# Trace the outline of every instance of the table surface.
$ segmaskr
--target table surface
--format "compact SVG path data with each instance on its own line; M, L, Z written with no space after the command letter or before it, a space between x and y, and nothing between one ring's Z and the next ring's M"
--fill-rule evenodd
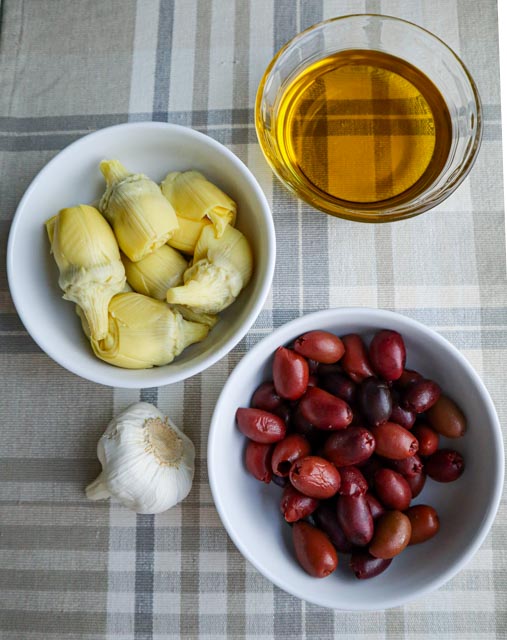
M211 412L224 381L244 352L275 327L306 312L337 306L362 305L393 309L430 325L457 346L479 372L490 391L504 425L507 411L507 309L496 4L495 0L427 0L418 3L399 0L175 0L109 0L4 0L0 18L0 361L2 419L0 426L0 634L1 640L227 638L389 638L490 639L507 637L507 511L504 497L493 529L471 564L441 589L402 608L372 613L335 612L306 604L275 588L244 560L227 536L213 505L206 472L206 443ZM109 389L77 378L51 361L26 334L9 297L5 271L6 238L17 203L33 177L62 148L86 133L116 123L141 120L167 121L191 126L226 144L256 175L272 206L278 241L278 257L272 292L254 327L236 349L211 369L180 384L141 392ZM324 18L358 12L384 13L410 19L439 35L463 58L477 82L483 100L485 123L483 147L471 175L448 200L429 214L405 222L379 226L360 225L328 217L294 200L274 179L261 154L254 131L253 110L256 87L273 53L295 33ZM97 474L96 443L112 415L139 398L154 402L181 425L197 446L197 467L193 490L185 503L159 516L137 515L114 504L87 502L82 489Z

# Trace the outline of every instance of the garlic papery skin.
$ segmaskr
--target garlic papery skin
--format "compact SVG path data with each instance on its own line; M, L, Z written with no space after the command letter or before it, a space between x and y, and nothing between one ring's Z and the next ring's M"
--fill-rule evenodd
M114 497L123 505L137 513L152 514L160 513L169 509L185 498L191 490L194 472L195 449L190 439L153 405L144 402L140 402L132 405L112 420L97 445L97 454L102 466L102 471L95 481L86 487L86 494L89 499L94 500Z

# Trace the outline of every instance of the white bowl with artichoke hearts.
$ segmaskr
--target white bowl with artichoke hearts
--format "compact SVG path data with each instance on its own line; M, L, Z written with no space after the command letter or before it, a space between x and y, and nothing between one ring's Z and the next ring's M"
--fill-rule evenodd
M183 380L204 370L226 355L244 336L260 313L272 281L276 254L274 225L267 200L252 173L230 150L211 138L192 129L173 124L144 122L113 126L85 136L64 149L44 167L29 186L18 207L10 231L7 254L8 281L15 306L24 325L39 347L64 368L88 380L115 387L138 388L161 386ZM94 292L92 305L82 293L79 280L65 278L74 268L62 247L77 230L65 221L65 215L79 219L81 228L96 229L88 222L93 215L85 205L108 210L104 214L114 231L119 245L131 259L122 257L124 267L137 290L147 279L139 270L140 244L133 241L106 189L106 183L133 181L129 188L136 188L141 173L159 185L172 172L193 171L200 173L236 204L235 216L208 214L201 243L194 246L198 255L182 254L187 261L194 260L194 268L187 277L201 284L196 289L201 301L208 272L195 264L220 254L222 245L216 245L216 236L227 237L237 229L246 239L251 250L251 274L245 287L239 282L228 282L229 289L238 296L219 315L214 325L204 301L198 317L193 317L193 306L185 306L189 293L187 283L170 283L170 302L180 304L179 308L159 300L128 299L135 294L119 295L111 303L100 287ZM155 333L167 330L154 322L154 315L168 316L173 341L180 351L184 344L202 340L189 345L168 364L146 368L122 368L132 365L131 353L114 359L115 364L100 359L101 354L90 338L108 333L95 303L105 295L110 315L121 320L122 313L139 314L139 324L128 337L134 346L136 332L147 360L156 364L160 348L144 330L143 322L153 323ZM170 263L173 270L183 272L185 266L174 250L163 249L159 256ZM122 267L112 269L105 278L117 294L123 285ZM157 188L143 184L143 197L158 199ZM99 225L94 236L101 239L100 251L110 251ZM192 231L186 228L181 239L184 250ZM103 159L118 160L122 165L114 164L98 168ZM106 352L111 335L99 340ZM146 255L152 252L153 246L147 246ZM165 187L171 189L171 177ZM75 308L80 309L81 323Z

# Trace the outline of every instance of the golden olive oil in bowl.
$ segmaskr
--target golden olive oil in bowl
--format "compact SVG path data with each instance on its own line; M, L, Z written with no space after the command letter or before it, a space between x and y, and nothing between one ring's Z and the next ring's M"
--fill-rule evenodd
M444 199L458 186L470 169L479 147L481 129L480 102L473 82L462 63L446 45L423 29L397 19L381 16L361 15L335 19L317 25L298 35L281 50L268 68L259 88L256 107L256 127L261 146L275 173L290 190L313 206L333 215L363 221L381 222L412 216L425 211ZM358 43L358 47L334 50L338 43Z

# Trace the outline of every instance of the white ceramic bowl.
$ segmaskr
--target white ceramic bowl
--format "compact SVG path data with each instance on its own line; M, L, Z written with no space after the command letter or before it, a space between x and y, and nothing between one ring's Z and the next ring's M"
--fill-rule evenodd
M165 385L185 379L211 366L233 348L246 333L257 317L269 291L275 264L275 233L270 209L261 188L247 167L228 149L213 139L192 129L172 124L144 122L123 124L100 130L76 141L53 158L35 178L20 202L11 227L7 255L8 281L16 309L27 330L40 347L59 364L81 377L110 386L133 388L141 388ZM199 170L231 196L238 204L237 226L249 240L254 254L254 273L251 281L235 303L222 313L220 320L204 342L188 347L174 362L166 366L143 370L121 369L105 363L94 356L83 334L72 303L63 300L58 284L58 270L49 250L44 222L62 208L81 203L94 203L104 191L104 181L97 166L103 158L117 158L131 171L144 173L156 181L161 181L169 171L193 169Z
M434 331L415 321L392 312L363 308L324 310L299 318L279 328L249 351L231 374L218 400L212 420L208 449L209 478L216 507L230 536L243 555L265 576L282 589L305 600L326 607L347 610L378 610L400 605L439 587L464 567L481 545L495 517L503 488L504 458L500 425L490 396L474 369L459 351ZM281 489L272 483L267 486L247 474L243 460L245 439L235 425L235 410L241 406L248 406L253 392L260 383L270 378L273 351L308 330L323 329L342 335L356 331L369 340L379 327L399 331L404 337L408 353L407 367L416 369L439 382L445 392L457 401L467 416L469 429L463 438L456 440L441 439L441 445L457 449L464 455L466 467L463 476L454 483L443 484L428 480L423 491L413 502L431 504L440 515L441 528L437 536L425 543L408 548L394 560L386 572L371 580L357 580L347 566L349 557L341 555L338 571L323 580L312 578L301 569L293 555L290 528L283 520L279 510Z

